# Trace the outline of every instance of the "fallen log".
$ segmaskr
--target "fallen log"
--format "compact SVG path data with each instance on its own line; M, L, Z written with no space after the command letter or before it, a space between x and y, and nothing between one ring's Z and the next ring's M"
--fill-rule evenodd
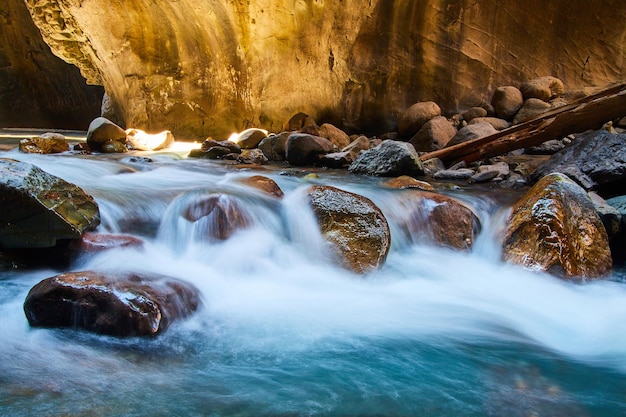
M622 116L626 115L626 82L601 91L597 93L581 99L571 104L551 110L522 123L488 136L471 140L466 142L421 155L419 159L423 161L434 158L440 158L447 166L461 161L468 163L501 155L514 150L539 145L548 140L559 139L573 133L578 133L591 129L598 129L606 122Z

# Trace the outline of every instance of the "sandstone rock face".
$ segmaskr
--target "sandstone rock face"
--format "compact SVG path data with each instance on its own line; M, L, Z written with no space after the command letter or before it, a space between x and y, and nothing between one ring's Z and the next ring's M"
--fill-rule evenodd
M94 199L77 186L45 172L30 164L7 159L0 159L0 248L28 248L53 247L58 239L77 239L85 231L98 225L100 221L99 209Z
M65 62L50 51L50 47L44 43L40 32L34 24L24 1L18 0L4 0L1 7L0 18L0 127L30 127L76 129L84 130L91 120L100 114L100 103L104 92L101 86L89 86L76 67Z
M490 101L495 86L510 85L545 75L556 75L570 89L607 84L623 77L626 26L606 23L626 21L626 3L612 0L594 4L592 12L585 12L586 6L566 0L545 1L531 0L520 7L492 0L478 2L430 0L417 3L412 0L345 0L340 2L292 0L233 2L190 0L159 2L148 0L128 2L56 0L26 0L34 21L55 53L79 67L89 83L103 85L130 125L148 131L171 130L177 138L222 137L249 127L260 127L276 132L292 114L301 111L321 121L328 121L348 131L394 131L400 114L417 101L435 101L446 113ZM538 45L535 39L548 39Z
M200 295L198 290L190 284L169 277L159 276L148 276L134 273L108 274L90 271L61 274L44 280L31 289L24 303L25 314L31 326L44 327L65 327L78 328L97 333L118 336L155 336L164 331L174 321L188 316L200 306Z
M565 277L597 278L609 273L612 267L612 261L607 234L603 224L585 190L563 174L554 173L543 178L514 206L505 235L503 253L504 260L536 270L546 271Z
M339 260L345 267L358 273L364 273L380 267L384 262L387 256L391 242L390 230L387 221L381 211L375 204L365 197L329 186L311 186L308 191L309 200L320 226L323 237L331 244Z

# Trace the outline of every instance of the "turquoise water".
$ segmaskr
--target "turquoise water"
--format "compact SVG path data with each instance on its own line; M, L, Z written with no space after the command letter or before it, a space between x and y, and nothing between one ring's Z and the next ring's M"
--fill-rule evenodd
M135 234L146 241L145 249L116 250L76 261L71 269L132 270L165 274L192 282L202 291L204 308L189 320L175 324L158 339L119 339L71 330L30 329L21 307L28 290L37 282L60 271L48 270L5 272L0 277L0 416L301 416L622 416L626 414L626 295L623 269L609 280L579 285L500 263L497 238L512 197L492 192L445 191L471 205L482 220L483 231L471 253L461 253L408 241L391 226L394 241L385 267L363 278L336 267L319 242L316 227L300 200L301 191L313 182L329 184L368 196L391 218L396 193L379 187L380 179L366 179L320 170L318 179L309 180L286 174L279 169L262 171L236 170L205 161L185 161L172 154L155 155L153 164L62 156L44 157L7 152L8 156L32 162L49 172L77 184L96 197L102 211L101 232ZM256 226L219 243L201 242L179 224L174 207L182 196L201 191L233 194L249 209ZM237 184L237 178L260 173L274 178L287 195L278 203Z

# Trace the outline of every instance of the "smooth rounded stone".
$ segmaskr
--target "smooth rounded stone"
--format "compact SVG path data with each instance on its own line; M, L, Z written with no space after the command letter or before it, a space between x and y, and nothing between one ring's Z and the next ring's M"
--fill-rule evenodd
M445 164L438 158L432 158L425 161L422 161L423 168L425 173L425 175L432 176L438 171L442 171L446 169Z
M194 224L194 233L209 242L226 240L239 230L247 228L254 223L252 218L235 197L226 194L214 193L206 195L197 195L182 196L185 200L180 212L181 216L186 220Z
M124 153L128 152L128 149L124 143L116 141L107 141L103 143L102 142L100 149L101 152L106 153Z
M284 195L283 191L273 179L263 176L259 175L255 175L250 177L240 178L238 181L243 184L257 189L267 194L281 199Z
M418 152L429 152L441 149L452 139L457 132L456 128L443 116L436 116L425 123L420 129L409 141Z
M94 228L100 223L100 215L98 206L94 199L77 186L50 174L31 164L8 159L0 158L0 248L29 248L54 247L58 239L77 239L87 230Z
M483 183L491 181L497 178L499 173L497 171L493 170L485 170L487 171L478 172L471 176L468 180L469 183Z
M100 151L103 145L108 142L119 142L123 144L127 141L126 131L119 126L104 117L97 117L89 125L86 140L89 147L94 151Z
M495 176L505 180L510 174L510 168L508 163L501 161L486 165L482 165L478 167L478 173L482 173L488 171L494 171L498 174Z
M555 139L553 140L549 140L539 145L527 148L524 149L524 152L529 155L551 155L556 153L562 150L567 146L565 142L561 139Z
M242 149L252 149L257 147L260 142L268 136L268 132L266 130L255 128L249 128L239 133L233 141Z
M482 107L473 107L462 113L462 118L469 123L472 119L478 118L487 117L488 113L486 109Z
M293 132L282 132L278 134L272 134L265 138L258 144L258 148L262 150L264 154L268 159L270 161L285 161L286 157L286 143L288 138Z
M491 124L487 123L477 123L468 125L460 129L450 140L447 144L446 147L452 146L472 140L484 137L497 133L497 131Z
M132 149L143 151L155 151L169 148L174 144L175 139L171 131L168 130L153 134L149 134L144 131L139 129L132 128L126 130L127 140L128 143Z
M594 192L589 192L588 195L600 217L609 237L619 234L622 227L621 225L622 221L622 215L618 209L610 204L604 199Z
M398 201L399 209L393 212L393 219L410 241L414 243L440 246L463 250L470 250L481 228L479 220L472 210L456 199L436 193L410 190L405 192Z
M437 116L441 115L441 108L434 102L429 101L425 102L419 102L414 104L402 113L398 121L398 125L397 132L401 138L410 138L417 133L424 124L429 120Z
M286 145L286 159L291 165L300 166L313 165L317 163L322 155L333 152L334 150L334 145L327 139L318 136L302 133L292 133L288 138Z
M552 108L550 104L537 98L528 98L524 103L520 109L515 116L512 123L515 125L530 119L544 113Z
M253 164L262 165L267 164L268 160L260 149L257 148L253 149L243 149L236 159L238 163L243 164Z
M207 151L213 147L217 146L224 147L230 150L230 153L241 153L241 147L237 144L229 140L219 141L210 138L206 138L201 145L201 150Z
M196 149L191 150L188 156L190 157L197 158L215 159L219 159L231 153L232 153L231 149L221 146L214 146L206 150Z
M433 174L433 178L439 180L468 180L475 174L474 170L467 168L462 168L458 169L449 169L438 171Z
M546 76L527 81L521 85L520 90L525 100L532 98L535 98L546 102L563 94L564 92L564 83L559 79L552 76Z
M519 89L513 86L502 86L495 89L492 99L492 104L494 108L497 117L510 122L522 106L524 101L522 93Z
M511 125L511 123L501 118L493 117L478 117L480 118L475 118L470 121L469 124L488 123L498 131L500 131L509 128Z
M70 150L70 146L65 136L58 133L48 132L41 135L23 139L19 141L19 151L25 153L46 154L50 154L66 152Z
M424 173L421 161L418 154L410 143L390 140L385 140L379 145L366 151L361 152L355 161L350 165L348 169L350 173L380 176L421 175Z
M612 266L611 254L607 233L598 214L586 191L565 175L558 173L553 173L544 177L531 188L514 206L505 231L502 256L505 261L523 266L532 270L545 271L566 278L598 278L610 273Z
M586 189L596 191L603 196L612 196L621 194L625 188L626 180L626 134L612 134L603 130L599 130L582 135L569 146L557 153L551 156L549 160L535 169L530 176L531 181L537 181L542 177L552 172L561 172L567 175Z
M305 113L300 112L293 115L283 126L283 130L288 131L300 131L307 127L312 127L317 128L318 126L316 122L312 117Z
M124 234L101 233L97 232L84 232L80 239L76 240L73 247L79 252L86 253L98 253L105 250L134 247L140 249L144 247L144 241L141 239L135 236Z
M319 225L322 236L331 246L341 265L348 269L360 274L368 272L378 268L384 264L391 244L391 236L389 226L381 210L370 200L365 197L330 186L316 186L308 188L308 198Z
M433 186L427 182L418 180L414 178L409 176L404 175L399 177L388 180L383 183L383 186L390 188L401 189L416 189L426 191L435 191Z
M342 130L329 123L324 123L319 127L318 132L318 136L325 138L331 141L337 148L341 149L347 146L351 143L349 136Z
M92 271L82 271L61 274L42 280L31 289L24 302L24 311L30 325L34 327L63 328L77 328L96 333L122 337L147 336L153 337L163 332L175 321L191 315L200 305L200 292L192 285L174 278L153 274L143 274L128 272L107 273Z
M365 136L361 135L356 138L348 145L340 151L347 152L351 152L356 157L361 151L370 149L371 145L370 140Z

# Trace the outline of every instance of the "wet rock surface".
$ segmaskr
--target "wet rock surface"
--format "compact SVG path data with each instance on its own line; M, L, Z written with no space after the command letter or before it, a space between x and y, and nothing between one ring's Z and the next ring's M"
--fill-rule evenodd
M348 169L351 173L382 176L419 175L424 173L422 164L414 147L410 143L390 140L385 140L379 145L371 149L360 153L356 160L350 165Z
M100 223L100 216L98 206L94 199L77 186L45 172L32 164L0 158L0 248L33 248L54 246L59 239L75 239L80 237L84 231L94 228Z
M545 271L568 278L598 278L610 273L612 266L611 254L607 234L602 222L585 190L563 174L553 173L538 181L514 207L505 234L503 248L503 259L508 262L518 264L534 270Z
M24 310L30 325L36 327L64 327L81 329L101 334L126 337L133 336L155 336L163 332L175 321L188 316L199 308L201 302L198 290L192 285L173 278L153 274L121 273L107 273L92 271L83 271L60 274L46 279L34 286L28 294L24 303Z
M313 186L308 189L309 200L319 224L322 235L330 244L337 255L341 264L347 268L357 273L365 273L380 267L385 262L391 243L390 229L387 221L381 211L375 204L365 197L330 186Z

